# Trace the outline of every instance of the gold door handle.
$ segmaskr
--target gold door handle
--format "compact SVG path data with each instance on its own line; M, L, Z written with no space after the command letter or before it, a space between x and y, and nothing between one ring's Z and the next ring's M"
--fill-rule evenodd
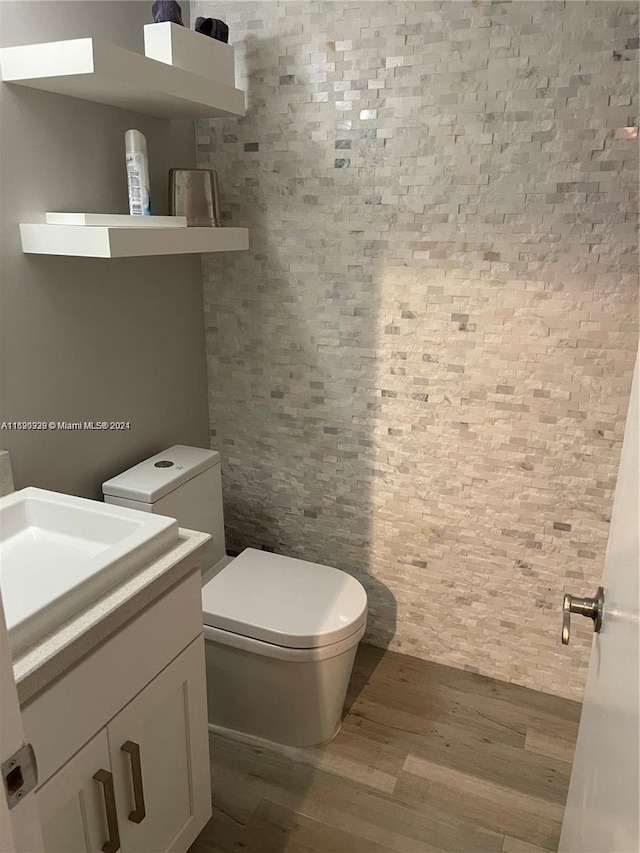
M571 613L577 613L592 619L594 623L594 632L599 633L602 626L604 603L604 588L599 586L595 597L591 598L581 598L573 596L569 594L564 594L563 605L562 636L562 643L566 645L570 642L570 625Z
M104 769L99 769L92 778L103 786L103 791L108 830L109 836L101 848L104 853L117 853L120 849L120 842L115 797L113 779L112 773Z
M134 797L134 808L129 814L128 819L132 822L138 824L142 822L146 815L144 796L140 750L139 744L135 742L128 740L121 746L121 750L130 755Z

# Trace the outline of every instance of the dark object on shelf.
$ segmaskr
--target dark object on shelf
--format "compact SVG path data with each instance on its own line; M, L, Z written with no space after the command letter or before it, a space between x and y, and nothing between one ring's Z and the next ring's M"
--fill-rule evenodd
M176 0L154 0L152 7L152 15L154 23L169 22L184 26L182 18L181 8L179 4Z
M223 21L218 19L198 17L195 24L195 31L204 35L209 36L224 43L228 43L229 33L229 26Z

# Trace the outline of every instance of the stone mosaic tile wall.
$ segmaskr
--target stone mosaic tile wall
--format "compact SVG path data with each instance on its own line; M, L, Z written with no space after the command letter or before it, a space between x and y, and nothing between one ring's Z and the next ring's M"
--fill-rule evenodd
M638 128L637 4L613 2L239 2L195 2L193 13L226 18L236 47L239 86L247 90L247 118L198 123L199 165L219 169L226 223L251 228L250 252L204 257L204 272L212 445L222 451L229 547L257 546L342 567L363 581L370 596L369 642L562 695L580 697L590 645L590 622L575 620L575 638L567 649L559 644L562 591L591 595L600 577L636 345Z
M9 452L4 450L0 450L0 497L6 496L14 491L13 477Z

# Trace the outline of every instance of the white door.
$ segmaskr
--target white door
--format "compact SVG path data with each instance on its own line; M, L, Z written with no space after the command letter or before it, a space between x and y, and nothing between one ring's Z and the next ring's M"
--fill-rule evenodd
M119 849L117 817L109 799L110 758L106 730L103 729L77 753L36 792L37 803L40 816L46 853L100 853L107 848L113 851Z
M107 731L120 829L120 839L124 853L157 853L188 849L211 815L207 718L204 673L204 640L201 634L107 725Z
M4 764L24 743L24 732L14 677L1 593L0 596L0 764ZM0 852L5 853L42 853L43 844L39 818L34 792L27 794L10 810L6 796L3 781L0 785ZM20 785L19 770L15 778L15 786Z
M605 591L604 619L601 631L594 639L577 745L559 848L560 853L637 853L640 848L639 819L639 730L639 650L640 640L639 585L640 563L639 540L639 369L637 360L620 463L602 584ZM594 591L573 590L578 596L592 595Z

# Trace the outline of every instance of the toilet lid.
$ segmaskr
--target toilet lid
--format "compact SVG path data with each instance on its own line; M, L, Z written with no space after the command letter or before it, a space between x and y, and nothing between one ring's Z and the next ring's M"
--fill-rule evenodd
M204 586L202 591L204 624L288 648L314 648L338 642L358 630L366 620L367 597L363 586L351 576L334 568L253 549L247 549Z

